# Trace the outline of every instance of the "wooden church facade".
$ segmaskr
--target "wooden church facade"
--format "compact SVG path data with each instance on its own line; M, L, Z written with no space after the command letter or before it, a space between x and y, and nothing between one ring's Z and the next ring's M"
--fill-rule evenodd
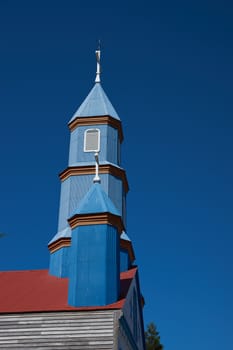
M120 149L123 137L120 119L100 84L100 51L96 51L97 59L97 74L94 86L69 123L71 135L68 167L60 174L61 190L58 230L48 245L50 253L50 265L48 270L11 271L0 272L0 349L92 349L145 350L142 309L143 305L139 282L138 269L134 264L135 257L132 243L126 232L126 197L128 190L126 174L120 163Z

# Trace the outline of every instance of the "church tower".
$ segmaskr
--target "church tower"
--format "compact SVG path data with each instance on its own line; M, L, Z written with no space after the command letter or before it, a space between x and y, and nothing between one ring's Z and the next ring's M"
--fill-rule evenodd
M125 171L121 166L120 151L123 138L122 128L120 119L104 91L100 81L100 50L96 50L97 72L94 86L68 124L70 131L70 143L68 167L60 173L61 188L58 230L48 245L50 253L50 269L0 272L0 321L5 330L0 336L0 349L31 348L68 349L113 350L145 350L144 330L142 309L144 304L140 289L138 266L134 265L135 256L132 243L127 234L126 221L126 198L128 187Z
M123 133L120 119L118 115L104 91L101 85L100 76L100 50L96 50L97 72L94 86L86 98L68 123L70 131L70 143L68 167L60 174L61 184L60 209L59 209L58 232L49 243L50 257L50 274L59 277L69 277L69 303L76 306L87 305L105 305L116 301L119 296L120 271L128 270L135 258L131 242L125 232L126 214L126 197L128 190L128 184L125 172L121 165L121 144L123 140Z

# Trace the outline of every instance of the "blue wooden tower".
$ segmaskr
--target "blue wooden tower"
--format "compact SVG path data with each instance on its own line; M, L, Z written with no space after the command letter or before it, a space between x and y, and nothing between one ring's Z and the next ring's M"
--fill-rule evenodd
M49 243L50 259L49 269L0 272L0 322L4 330L0 335L0 349L53 349L126 350L145 350L143 315L142 311L144 300L141 296L138 267L133 264L135 258L132 243L127 234L125 221L126 213L126 197L128 186L125 172L120 163L120 150L123 137L120 119L105 93L100 82L100 51L97 50L97 73L94 87L69 122L71 135L68 167L60 174L61 190L58 231Z
M128 270L135 258L131 241L125 233L126 211L126 197L128 190L128 184L125 172L121 165L121 144L123 140L123 133L120 118L102 88L100 80L100 50L96 50L97 62L97 72L94 86L86 98L71 119L68 125L71 132L68 167L60 174L61 184L61 190L58 227L58 231L49 243L50 257L50 266L49 271L52 276L69 277L68 303L73 306L106 305L117 301L119 296L120 272Z

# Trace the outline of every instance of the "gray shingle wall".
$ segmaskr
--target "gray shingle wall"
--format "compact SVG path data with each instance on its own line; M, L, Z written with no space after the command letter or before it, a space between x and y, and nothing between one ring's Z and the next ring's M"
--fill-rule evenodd
M43 350L56 349L74 349L79 350L92 349L111 350L117 348L114 339L118 335L113 333L116 332L116 311L108 311L72 312L34 313L26 314L0 315L0 349L39 349ZM115 328L114 325L114 318L115 320Z

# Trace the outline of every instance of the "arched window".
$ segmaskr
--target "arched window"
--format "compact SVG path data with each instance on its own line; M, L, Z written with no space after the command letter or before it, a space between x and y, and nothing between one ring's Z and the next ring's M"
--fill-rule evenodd
M84 138L84 152L99 152L100 150L100 130L98 129L88 129L85 131Z

